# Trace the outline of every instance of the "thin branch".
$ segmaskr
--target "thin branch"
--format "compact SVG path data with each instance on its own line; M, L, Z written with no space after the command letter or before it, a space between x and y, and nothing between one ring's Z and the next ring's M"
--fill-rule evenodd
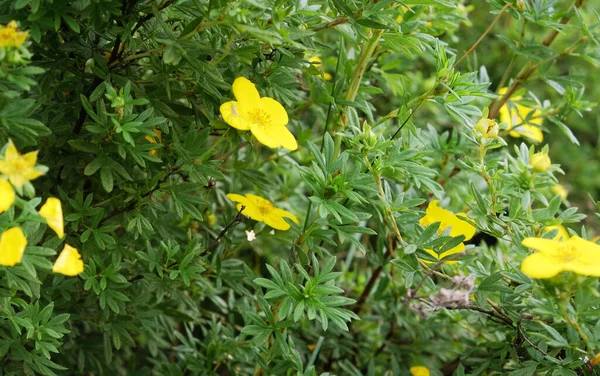
M211 244L206 250L204 253L209 252L213 250L218 246L219 242L227 233L230 229L234 227L238 224L242 222L242 216L243 216L242 212L245 208L245 206L241 205L240 209L237 214L231 222L222 229L222 230Z

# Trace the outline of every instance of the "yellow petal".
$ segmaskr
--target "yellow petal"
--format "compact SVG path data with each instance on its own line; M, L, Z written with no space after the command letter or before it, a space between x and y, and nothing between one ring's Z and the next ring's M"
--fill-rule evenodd
M260 98L258 107L264 111L270 118L270 126L283 126L287 125L289 120L288 115L285 109L279 102L272 98L266 97Z
M265 127L253 124L250 129L252 133L260 143L270 148L276 148L281 145L281 141L276 133L272 131L271 127Z
M81 258L81 256L77 249L67 244L65 244L64 248L55 262L52 270L54 273L58 273L63 274L69 276L75 276L79 274L84 271L84 264Z
M7 211L13 204L15 199L15 195L14 191L12 187L8 181L4 179L0 179L0 213Z
M25 167L31 168L35 167L37 159L38 152L37 150L35 151L29 152L22 156L24 163Z
M414 366L410 368L410 372L412 376L428 376L430 375L430 371L426 367L422 366Z
M236 207L237 211L241 211L241 213L248 217L257 221L263 221L264 217L257 202L258 202L257 198L261 200L268 201L254 195L248 194L247 193L246 197L236 194L228 194L227 197L233 201L239 203ZM244 207L242 210L242 206Z
M564 270L564 264L559 261L561 260L541 252L532 254L525 258L521 265L521 269L523 273L532 278L550 278L555 276Z
M456 246L446 251L441 254L440 255L439 259L443 259L449 256L459 253L463 252L465 250L465 246L464 243L461 243Z
M571 271L581 275L588 276L593 276L600 277L600 262L597 261L593 263L587 263L577 260L575 260L570 262L565 265L564 270Z
M225 103L220 106L220 111L224 121L231 126L239 130L249 130L251 124L242 114L242 109L239 103L234 101L230 101Z
M0 265L9 266L13 266L21 262L24 251L27 244L27 240L21 228L17 227L13 227L3 232L0 238Z
M4 159L8 160L9 161L16 159L18 159L20 156L12 140L9 140L9 142L7 148L5 152Z
M589 241L582 238L578 236L573 236L566 241L567 245L576 250L578 254L578 259L583 262L587 264L595 264L600 261L600 246L594 242Z
M272 127L273 129L271 130L274 136L280 140L280 145L284 148L288 150L294 151L298 149L298 145L296 140L294 136L286 126L282 126L280 127Z
M299 222L296 216L287 211L280 209L275 208L271 214L265 216L263 221L268 225L273 228L279 230L287 230L291 227L289 223L283 218L285 217L289 218L298 225Z
M47 199L46 203L40 208L39 213L46 221L48 226L56 233L59 238L64 238L64 227L63 214L61 202L59 199L51 197Z
M526 247L534 249L545 253L552 254L556 254L556 253L561 245L560 242L554 240L541 238L536 238L531 237L523 239L522 244Z
M246 105L254 106L260 100L260 95L258 91L253 83L247 79L243 77L238 77L234 82L232 88L235 97L238 102L242 102Z
M462 235L466 236L465 237L465 241L471 239L474 235L476 231L475 227L469 223L457 217L457 215L453 215L451 221L447 225L451 226L450 235L454 237ZM467 217L466 213L457 213L463 217Z

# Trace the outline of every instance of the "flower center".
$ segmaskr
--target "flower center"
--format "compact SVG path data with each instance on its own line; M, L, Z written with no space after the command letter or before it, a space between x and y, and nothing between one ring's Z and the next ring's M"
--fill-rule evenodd
M258 208L259 212L263 215L267 215L271 213L273 211L274 207L270 202L262 202L258 203Z
M271 125L271 117L269 113L268 113L264 110L260 108L255 108L248 113L250 120L255 124L263 128Z
M570 262L577 259L579 257L579 253L576 248L571 245L566 244L559 246L558 253L558 257L564 262Z

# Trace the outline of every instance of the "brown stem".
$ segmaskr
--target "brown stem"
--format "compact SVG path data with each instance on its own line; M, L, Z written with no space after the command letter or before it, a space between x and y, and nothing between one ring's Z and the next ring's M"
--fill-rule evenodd
M490 104L488 118L493 119L497 118L500 108L502 108L513 94L522 86L539 67L539 64L532 64L524 67L515 79L503 96L495 100ZM558 30L553 30L544 40L542 44L546 47L548 47L553 43L559 32ZM564 25L568 23L570 19L570 16L565 16L560 20L560 24ZM573 4L577 8L582 6L585 0L578 0Z

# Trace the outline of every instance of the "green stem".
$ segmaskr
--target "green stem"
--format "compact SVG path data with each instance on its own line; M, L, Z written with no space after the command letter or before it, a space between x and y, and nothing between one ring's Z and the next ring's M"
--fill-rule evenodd
M576 319L571 318L568 312L568 301L570 296L566 293L562 295L560 308L564 318L571 327L578 333L580 337L586 345L586 349L588 356L592 359L596 356L593 350L591 342L589 338L585 332L584 332L579 324Z

